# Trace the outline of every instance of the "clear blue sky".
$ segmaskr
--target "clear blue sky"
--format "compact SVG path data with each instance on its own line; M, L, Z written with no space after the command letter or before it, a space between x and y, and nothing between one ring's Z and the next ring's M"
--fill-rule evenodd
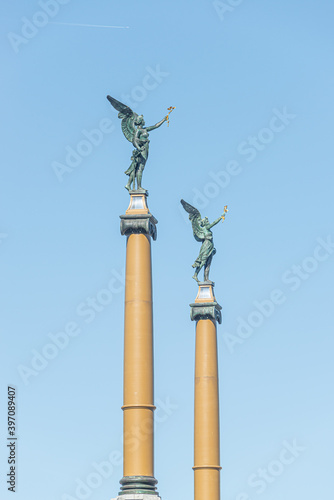
M333 213L333 3L329 0L279 1L174 1L59 1L39 3L20 0L6 3L1 22L2 83L1 88L1 177L0 190L1 330L2 335L0 408L1 450L0 498L11 499L3 476L8 472L6 440L6 385L17 387L18 426L17 500L102 500L116 496L122 474L118 453L121 449L122 411L123 278L126 240L119 233L119 217L128 207L128 195L124 187L132 147L123 137L117 115L105 98L108 93L144 114L148 126L163 118L169 105L176 106L169 125L151 133L150 155L142 184L150 191L149 208L158 220L158 240L153 243L155 353L155 398L160 409L156 432L156 475L163 500L193 498L193 386L195 325L189 319L189 305L197 294L191 266L200 249L180 208L180 197L195 205L212 220L220 215L226 203L230 210L224 224L214 229L216 251L211 274L225 319L218 331L220 382L222 490L223 500L323 498L332 492L333 408ZM103 480L92 465L112 460L116 463ZM55 348L54 335L65 330L72 334L64 348ZM95 28L52 23L69 23L122 26L130 28ZM93 312L87 301L92 298L99 300L99 311ZM51 360L35 360L44 350Z

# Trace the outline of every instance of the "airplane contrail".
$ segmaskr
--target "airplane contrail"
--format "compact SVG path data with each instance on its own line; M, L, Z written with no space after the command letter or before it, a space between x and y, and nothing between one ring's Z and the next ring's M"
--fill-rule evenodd
M129 29L129 26L121 26L103 25L98 25L84 24L72 23L54 22L50 22L50 24L64 25L73 26L87 27L102 28L112 28L125 29Z

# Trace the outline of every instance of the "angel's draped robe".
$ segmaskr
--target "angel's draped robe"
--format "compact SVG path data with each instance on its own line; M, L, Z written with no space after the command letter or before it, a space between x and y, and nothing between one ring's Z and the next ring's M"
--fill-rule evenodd
M205 238L202 244L198 257L195 261L193 267L200 267L205 265L208 259L216 253L216 249L214 248L213 241L213 236L211 231L207 229L207 232L204 237Z

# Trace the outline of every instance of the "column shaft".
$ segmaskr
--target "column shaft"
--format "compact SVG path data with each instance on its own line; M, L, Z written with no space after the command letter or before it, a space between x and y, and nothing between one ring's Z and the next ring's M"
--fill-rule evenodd
M218 384L217 344L216 321L209 319L200 319L196 325L195 383L194 459L194 476L195 500L220 500L220 463L219 440L219 407Z
M124 350L124 400L123 411L124 415L123 476L154 476L153 463L154 458L153 415L153 341L152 298L151 255L150 236L143 234L130 234L127 239L126 264L125 313Z

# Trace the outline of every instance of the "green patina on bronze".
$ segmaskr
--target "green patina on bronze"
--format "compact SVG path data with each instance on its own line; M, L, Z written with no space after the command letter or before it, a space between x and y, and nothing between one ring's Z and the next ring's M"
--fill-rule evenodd
M222 307L215 301L214 302L196 303L190 304L191 310L191 320L196 321L205 319L209 319L213 321L217 321L220 325L222 322L222 315L221 311Z
M217 219L211 224L206 216L203 220L199 211L194 207L182 199L181 203L183 207L189 214L189 218L192 224L193 234L196 241L202 242L202 245L199 254L192 267L195 268L195 273L193 277L199 283L198 274L204 266L204 281L209 283L209 272L213 256L216 252L213 242L213 235L210 229L221 221L225 219L225 215L227 211L227 205L224 209L224 214Z
M156 225L158 222L152 214L127 214L120 216L121 221L121 225L120 229L122 235L139 234L139 233L144 234L151 236L155 241L157 237L157 230Z
M168 122L169 115L173 108L168 108L169 112L161 121L152 126L146 127L143 115L139 115L131 110L131 108L108 95L107 98L113 107L119 112L118 117L122 120L121 127L124 135L128 141L132 143L135 148L132 153L130 166L124 173L129 176L128 184L124 187L129 191L132 189L136 189L136 181L137 183L137 190L141 190L143 189L141 185L143 172L149 153L149 132L158 128L166 121Z
M156 485L158 482L154 477L148 476L124 476L120 481L121 486L121 490L118 495L141 494L159 495L156 489Z

